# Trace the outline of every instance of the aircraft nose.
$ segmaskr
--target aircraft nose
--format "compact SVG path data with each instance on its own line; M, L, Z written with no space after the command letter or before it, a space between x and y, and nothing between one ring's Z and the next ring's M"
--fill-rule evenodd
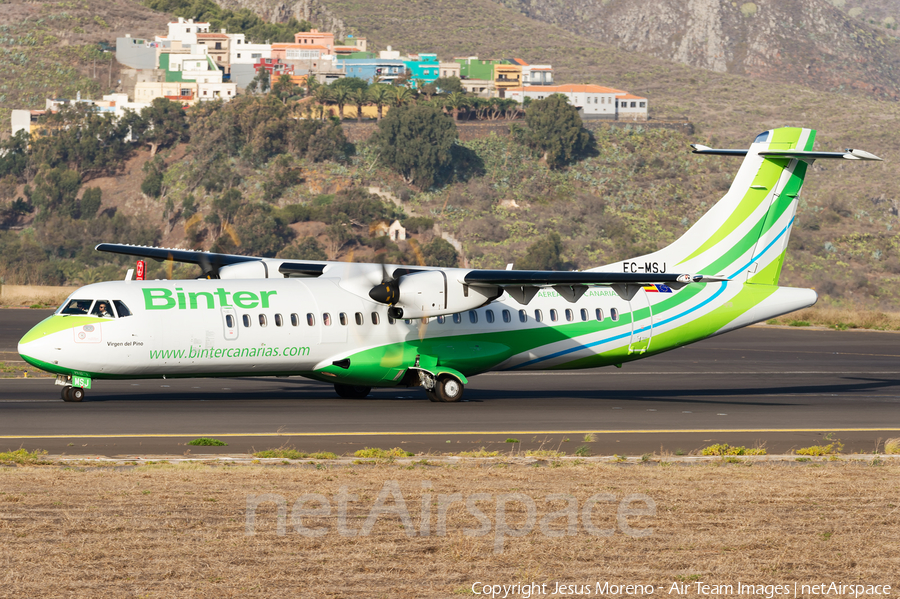
M51 316L35 326L19 340L17 350L22 359L33 366L48 371L56 358L52 356L53 334L60 330L53 321L55 317Z

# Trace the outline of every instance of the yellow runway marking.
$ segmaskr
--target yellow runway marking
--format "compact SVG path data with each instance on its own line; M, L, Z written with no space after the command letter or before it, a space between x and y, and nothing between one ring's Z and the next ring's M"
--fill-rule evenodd
M339 436L430 436L453 435L538 435L588 433L600 435L625 434L637 434L734 433L783 433L808 432L899 432L900 428L885 427L869 428L825 428L757 429L677 429L593 430L580 429L560 430L478 431L382 432L325 432L305 433L279 432L257 433L204 433L162 434L84 434L62 435L0 435L0 439L31 439L104 438L174 438L210 436L215 437L316 437Z

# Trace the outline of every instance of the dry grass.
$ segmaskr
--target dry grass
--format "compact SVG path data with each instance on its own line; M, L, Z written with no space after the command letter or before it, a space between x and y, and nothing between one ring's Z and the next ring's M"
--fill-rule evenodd
M659 466L627 466L593 463L553 468L522 466L327 466L222 467L161 465L129 469L95 468L79 471L54 467L0 468L0 596L190 597L444 597L467 593L475 581L496 584L611 581L671 585L673 581L701 579L708 583L852 581L899 585L900 558L895 548L900 512L895 506L900 478L900 465L874 466L862 463ZM536 532L506 542L503 553L494 554L493 537L466 537L464 529L480 525L458 502L449 509L446 536L407 536L397 515L381 515L369 536L354 538L338 535L335 510L328 517L304 519L305 527L327 526L329 534L316 538L299 535L288 525L286 536L276 535L274 504L262 504L257 511L256 535L245 535L247 494L282 494L289 509L303 493L322 493L333 505L341 487L359 497L350 503L349 528L360 528L385 481L396 481L417 529L423 492L434 502L439 494L522 493L536 499L538 520L561 506L543 501L554 492L572 495L581 507L590 495L607 492L619 500L632 493L647 494L656 502L656 516L629 517L631 527L655 529L649 537L634 538L618 532L608 537L588 536L580 522L576 536L547 537ZM595 526L606 529L616 525L615 503L595 505ZM510 503L506 520L518 527L525 517L520 504ZM487 519L495 523L494 502L480 503ZM432 507L432 531L438 509ZM560 531L565 519L552 522Z
M59 306L78 286L50 286L28 285L1 285L0 290L0 306L20 306L53 307Z
M812 307L792 313L767 321L770 324L794 326L823 326L839 330L856 329L887 330L893 331L900 330L900 314L877 311L848 308L826 307Z

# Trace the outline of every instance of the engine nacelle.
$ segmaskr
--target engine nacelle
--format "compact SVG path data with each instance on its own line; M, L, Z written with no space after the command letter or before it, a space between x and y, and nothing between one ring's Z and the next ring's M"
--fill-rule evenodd
M451 314L480 307L498 297L503 292L497 287L474 287L462 284L457 280L448 277L446 270L429 270L415 272L401 276L398 280L377 286L370 291L370 297L376 301L393 306L392 315L396 318L405 318L414 319Z

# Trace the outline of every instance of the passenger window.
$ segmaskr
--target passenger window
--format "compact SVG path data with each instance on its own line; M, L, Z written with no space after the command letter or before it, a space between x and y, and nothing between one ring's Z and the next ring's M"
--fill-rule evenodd
M412 324L412 320L410 319L406 319L404 320L405 324L410 325Z
M596 311L596 320L602 322L604 319L603 311L601 308L597 308ZM613 313L616 313L615 309L613 309ZM615 317L614 320L616 319Z
M543 318L541 309L536 309L534 315L535 313L535 320L538 322L542 322Z
M308 312L307 317L307 322L308 326L315 326L315 319L314 314Z
M453 322L456 324L460 324L462 319L461 315L460 313L457 313L453 314Z
M506 323L510 323L511 321L511 314L509 310L503 310L502 313L502 317L504 322Z
M555 322L558 320L558 316L557 311L556 309L551 309L550 311L550 315L551 321Z
M113 304L116 312L119 318L127 317L132 315L132 314L128 307L120 300L113 300Z
M65 315L87 315L93 300L84 300L72 299L65 307L61 309L59 313Z
M299 318L298 314L294 313L292 313L290 317L291 321L291 325L295 327L299 326Z
M444 324L446 319L447 318L443 315L437 317L437 322L440 324Z
M494 314L492 310L486 310L485 316L488 323L493 323L494 321Z
M619 317L619 313L617 308L611 308L610 311L611 319L614 321L618 321Z
M110 302L106 300L98 300L95 304L91 314L98 317L105 318L114 318Z
M372 312L371 315L372 324L377 326L380 322L380 318L378 313L376 312Z
M245 315L242 315L243 326L248 329L251 325L251 320L249 316L250 315L244 314Z
M580 311L581 320L583 321L587 321L588 319L588 310L583 308Z
M525 310L521 308L518 312L520 322L524 323L527 322L527 314Z
M331 326L332 323L330 314L328 313L323 313L323 322L324 326Z
M277 313L276 313L274 317L274 321L276 326L279 327L283 326L283 319L281 314Z
M234 328L235 324L234 318L231 314L227 314L229 315L226 315L226 327L229 328Z
M358 312L356 313L355 314L355 320L356 324L360 326L364 324L364 318L362 313Z
M340 324L345 327L348 323L348 318L346 313L339 313Z
M389 314L388 315L388 323L392 325L395 324L396 320Z
M478 319L477 312L473 310L469 310L469 318L470 322L474 324L478 322Z
M566 320L570 322L574 320L574 315L573 310L569 309L566 309L565 312Z
M265 315L263 314L259 314L259 323L261 327L266 327L267 325L267 319Z

